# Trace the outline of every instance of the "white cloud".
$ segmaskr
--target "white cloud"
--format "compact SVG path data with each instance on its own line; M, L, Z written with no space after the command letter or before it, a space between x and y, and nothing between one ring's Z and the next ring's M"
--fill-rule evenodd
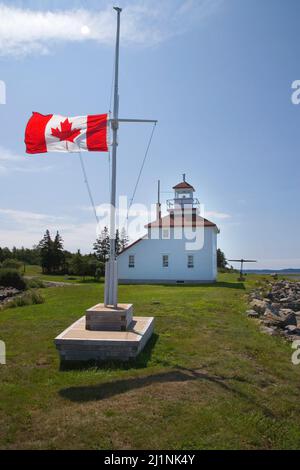
M84 252L91 252L97 235L96 228L96 223L88 222L80 222L67 215L59 216L49 214L16 209L4 208L0 208L0 224L1 228L0 235L0 246L17 247L23 246L30 247L38 243L47 228L54 235L58 229L64 240L66 249L75 251L79 248Z
M220 219L227 219L231 217L229 214L216 211L208 211L204 213L205 217L208 217Z
M87 253L92 252L93 244L96 239L96 231L95 224L90 224L86 223L82 224L76 224L67 226L63 225L55 224L55 226L51 225L46 225L41 223L39 227L36 226L30 230L24 230L24 228L20 226L15 228L1 229L0 236L0 247L8 246L10 249L14 246L19 247L23 246L26 247L31 247L36 244L41 240L46 229L48 228L53 236L58 229L64 241L64 245L65 249L75 252L77 249L81 249L82 253Z
M0 3L0 55L27 55L33 53L45 54L49 52L53 43L66 42L78 42L93 40L103 44L113 45L115 37L116 16L112 8L112 4L100 10L93 11L85 9L42 11L20 8L4 3ZM123 44L153 45L182 32L190 26L192 21L201 20L215 12L224 0L167 0L155 3L149 0L121 2L126 5L122 18L121 32Z
M12 151L8 149L1 146L0 147L0 162L7 161L19 161L21 160L21 156L13 153Z
M64 217L60 217L54 216L47 214L38 213L26 211L21 210L7 209L0 208L0 216L1 214L10 218L14 220L15 221L23 223L25 221L26 221L30 224L34 223L32 222L48 221L52 223L56 220L64 220Z
M40 161L31 157L15 153L9 149L4 147L0 146L0 175L9 172L13 172L34 173L44 171L48 171L52 169L52 166L49 165L45 166L44 164L40 165Z

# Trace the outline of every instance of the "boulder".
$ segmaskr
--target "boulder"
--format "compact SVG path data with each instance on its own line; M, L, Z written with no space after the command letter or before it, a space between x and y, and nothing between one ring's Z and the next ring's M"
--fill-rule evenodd
M268 305L264 300L255 299L250 302L250 306L251 306L253 310L255 310L258 314L263 315L266 310L266 309Z
M298 326L292 325L288 325L285 327L285 331L289 334L298 335L300 335L300 328L296 327Z
M297 319L295 313L290 309L280 309L279 312L279 314L282 319L282 326L290 325L294 325L297 326Z
M246 313L247 316L250 317L255 318L259 317L259 313L254 310L247 310Z
M269 335L280 334L290 341L292 337L299 339L300 335L300 282L288 281L281 280L270 283L264 284L264 290L260 289L256 289L249 297L250 303L250 309L246 313L248 317L259 318L261 325L261 331Z
M290 308L296 312L300 310L300 300L298 299L296 300L295 300L291 302L290 303ZM300 295L299 296L300 298Z
M260 331L263 333L267 334L271 336L274 336L276 333L275 329L270 327L265 326L261 326Z
M0 302L4 302L7 299L16 295L20 293L21 292L17 289L12 287L0 287Z

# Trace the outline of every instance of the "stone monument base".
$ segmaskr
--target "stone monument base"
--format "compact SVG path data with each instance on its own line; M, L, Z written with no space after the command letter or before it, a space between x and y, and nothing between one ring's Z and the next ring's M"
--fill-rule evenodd
M92 328L88 329L85 324L94 326L100 320L99 325L103 325L102 321L105 322L101 315L97 315L97 308L95 317L91 316L95 313L95 306L87 311L87 317L83 316L55 338L54 342L59 353L61 361L87 361L92 360L101 361L114 360L127 361L136 357L142 350L153 333L154 321L154 317L133 317L127 327L126 331L107 330L107 329L96 330ZM125 306L121 304L117 310L109 308L108 316L112 315L112 310L115 310L117 315L126 309L128 319L132 313L132 305ZM121 313L120 318L121 325L125 321ZM100 313L103 313L103 309L99 307ZM112 320L110 316L108 323ZM112 326L115 327L115 321Z
M101 331L126 331L132 321L133 317L133 308L132 304L118 304L118 307L104 306L104 304L98 304L86 310L86 329L90 330Z

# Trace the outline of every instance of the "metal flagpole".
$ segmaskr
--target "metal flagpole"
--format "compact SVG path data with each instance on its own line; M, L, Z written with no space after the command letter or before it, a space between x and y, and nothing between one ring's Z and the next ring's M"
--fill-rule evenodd
M157 120L137 119L119 119L119 95L118 91L119 73L119 53L120 31L120 16L122 9L118 7L114 7L117 13L117 29L116 34L115 57L114 95L113 115L110 121L112 132L112 160L111 183L110 219L110 256L105 266L105 284L104 305L116 308L118 304L117 296L118 284L117 263L115 249L116 223L116 162L118 141L117 141L119 122L152 123L157 123Z
M111 120L112 136L112 162L111 183L110 232L110 256L109 261L106 262L105 279L105 295L104 302L105 306L112 306L117 307L117 264L115 254L116 209L116 168L117 146L118 122L119 100L118 86L119 74L119 51L120 29L120 16L122 9L118 7L114 7L117 13L117 30L116 35L115 58L114 96L113 120Z

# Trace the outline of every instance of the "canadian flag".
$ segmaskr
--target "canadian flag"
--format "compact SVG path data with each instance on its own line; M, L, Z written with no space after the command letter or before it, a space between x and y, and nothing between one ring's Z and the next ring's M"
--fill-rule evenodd
M108 114L68 117L50 114L48 115L43 115L34 111L26 126L25 135L26 152L32 154L50 152L68 152L91 151L108 151L107 135L108 133Z

